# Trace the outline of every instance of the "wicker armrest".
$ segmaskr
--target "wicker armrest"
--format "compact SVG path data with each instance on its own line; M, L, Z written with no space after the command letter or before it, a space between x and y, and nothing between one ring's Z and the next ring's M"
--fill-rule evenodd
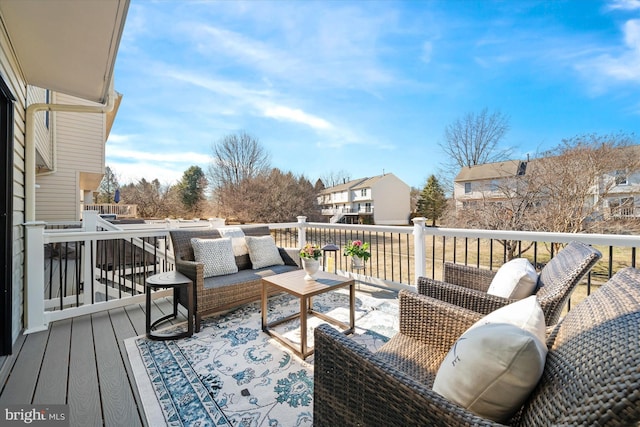
M194 285L196 284L198 275L198 269L203 270L204 266L202 263L198 263L194 261L176 260L175 264L176 270L188 277L193 281Z
M483 317L482 314L407 290L402 290L399 294L399 332L414 339L425 343L432 347L442 347L447 351L457 338L461 335L474 323Z
M467 411L432 391L430 387L413 379L404 373L387 364L367 349L337 331L328 325L324 324L316 328L314 334L315 355L314 360L314 426L375 426L430 425L496 425Z
M444 263L443 269L443 282L450 283L485 292L487 291L493 278L497 272L495 271L451 263Z
M438 299L467 309L481 313L486 315L495 310L516 301L516 300L510 299L488 294L486 292L468 288L423 277L419 277L418 282L418 292L423 295Z

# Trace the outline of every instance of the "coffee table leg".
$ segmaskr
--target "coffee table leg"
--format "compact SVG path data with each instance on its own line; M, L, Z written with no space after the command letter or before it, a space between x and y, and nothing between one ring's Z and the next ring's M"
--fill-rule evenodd
M354 283L350 285L350 301L349 303L350 307L349 312L350 310L350 327L352 331L352 333L355 333L355 281Z
M301 338L301 356L303 359L306 357L307 347L307 318L308 310L307 312L308 304L308 298L303 296L300 300L300 316Z
M261 306L262 316L262 330L265 331L267 330L267 298L266 285L264 282L262 285L261 298L261 302L262 308Z

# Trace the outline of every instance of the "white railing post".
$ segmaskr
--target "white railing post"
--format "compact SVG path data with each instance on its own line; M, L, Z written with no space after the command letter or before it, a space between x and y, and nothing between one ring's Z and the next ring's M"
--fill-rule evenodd
M83 304L88 305L92 304L92 301L94 286L92 279L93 275L92 272L96 264L97 246L95 240L86 239L84 242L84 249L83 260L85 260L83 267L84 282L83 299ZM83 215L83 229L87 232L96 232L98 227L99 211L85 211L85 215Z
M307 217L305 216L297 216L298 224L298 247L301 248L306 244L306 230L303 224L307 223L306 222Z
M414 240L414 270L415 284L417 285L418 277L426 275L426 254L425 237L424 239L426 219L425 217L413 217L414 228L413 232Z
M26 317L25 334L46 330L48 327L48 323L45 319L44 312L44 299L45 291L44 286L45 282L44 275L44 236L45 222L39 221L24 223L26 233L25 286Z

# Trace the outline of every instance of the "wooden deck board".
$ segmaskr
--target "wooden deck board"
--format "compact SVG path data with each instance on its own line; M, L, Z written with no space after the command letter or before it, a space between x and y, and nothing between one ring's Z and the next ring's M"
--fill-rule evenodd
M94 337L101 337L95 340L96 359L102 404L104 421L105 425L114 426L133 426L132 421L137 419L137 425L141 425L140 418L131 388L118 343L108 312L103 312L92 315Z
M6 405L11 404L31 404L45 351L49 334L49 331L43 331L28 335L20 351L20 356L16 361L10 374L3 392L0 396L0 404Z
M141 303L52 323L48 331L21 336L16 342L13 355L5 358L0 370L0 404L69 404L70 426L146 426L146 419L123 340L145 334L145 304ZM158 297L152 303L152 315L153 319L173 311L172 298ZM181 317L166 324L185 322L186 311L180 306Z
M37 404L66 404L68 373L69 375L68 363L62 363L69 360L71 328L72 321L69 319L55 322L51 325L48 343L44 356L42 367L32 403Z
M134 375L129 361L128 354L124 342L125 339L137 336L138 334L126 310L124 308L116 310L111 310L110 313L111 320L115 332L120 353L123 359L127 377L136 403L141 401L140 395L137 388ZM139 416L142 424L145 424L146 417L145 417L143 408L141 406L137 406Z
M69 383L68 400L70 415L70 424L76 426L102 426L102 412L97 370L95 352L93 345L94 341L90 315L78 317L73 319L71 341L71 350L69 362Z

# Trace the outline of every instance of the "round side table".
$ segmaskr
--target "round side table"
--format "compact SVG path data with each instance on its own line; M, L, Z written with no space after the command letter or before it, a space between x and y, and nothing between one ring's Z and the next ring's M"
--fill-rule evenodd
M158 340L165 340L189 337L193 335L193 282L186 276L176 271L169 271L150 276L146 280L146 334L149 339ZM181 287L186 287L187 300L186 303L188 323L187 331L180 332L170 335L158 335L153 333L153 329L160 324L169 320L177 318L178 314L178 297ZM173 288L173 313L161 317L152 323L151 320L151 291L160 289L163 288ZM182 301L183 305L186 302Z

